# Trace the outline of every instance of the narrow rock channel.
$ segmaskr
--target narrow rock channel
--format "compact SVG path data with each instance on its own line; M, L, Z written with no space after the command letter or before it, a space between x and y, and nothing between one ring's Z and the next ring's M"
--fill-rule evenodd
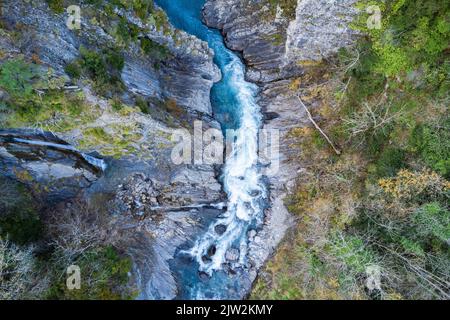
M256 102L258 88L245 80L245 66L237 54L226 48L223 38L219 31L209 28L202 23L201 12L204 0L188 1L190 2L159 0L155 2L164 9L175 26L188 32L207 42L215 54L215 61L222 73L222 80L213 86L211 96L214 116L221 123L225 136L229 139L229 130L234 130L234 142L233 149L222 169L222 181L224 189L228 196L228 210L210 225L206 233L200 235L193 246L181 249L172 269L179 274L180 298L214 299L225 298L241 298L248 285L244 279L251 266L247 262L248 236L262 224L268 195L258 163L258 132L262 124L262 116L260 108Z

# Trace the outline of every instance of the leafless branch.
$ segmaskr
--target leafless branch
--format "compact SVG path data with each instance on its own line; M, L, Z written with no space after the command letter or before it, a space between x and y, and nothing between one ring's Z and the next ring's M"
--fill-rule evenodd
M337 155L341 155L341 151L335 147L335 146L331 140L324 132L319 126L313 118L310 112L300 97L301 96L297 96L298 99L300 103L306 112L308 116L309 119L315 127L321 134L323 136L333 149Z

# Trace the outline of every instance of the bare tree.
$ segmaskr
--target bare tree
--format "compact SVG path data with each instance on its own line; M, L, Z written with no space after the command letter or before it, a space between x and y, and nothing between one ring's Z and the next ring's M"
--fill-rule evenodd
M61 253L61 263L69 263L87 251L101 245L105 245L110 244L114 241L114 237L109 236L113 226L104 219L104 215L99 208L96 208L87 204L83 201L78 199L53 212L48 219L48 225L50 244Z
M339 149L338 150L332 141L331 140L320 127L313 118L309 110L303 102L299 95L297 97L301 105L304 109L307 114L310 121L326 140L330 145L338 156L339 154L340 156L341 152Z
M35 267L35 259L33 253L34 247L28 247L20 248L14 244L0 238L0 300L11 300L37 298L48 286L48 280L44 277L39 277Z

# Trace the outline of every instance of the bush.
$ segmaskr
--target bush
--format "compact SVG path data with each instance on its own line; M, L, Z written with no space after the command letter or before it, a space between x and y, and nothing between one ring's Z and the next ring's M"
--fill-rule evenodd
M377 57L373 70L390 77L395 76L410 70L415 70L422 65L435 66L444 53L450 40L450 24L448 20L450 9L442 2L438 0L427 0L418 2L413 0L395 0L379 6L382 8L383 22L381 30L366 28L367 15L362 16L358 27L369 34ZM373 4L370 0L360 1L365 6Z
M268 1L271 7L273 13L276 13L277 6L280 6L283 11L283 13L286 17L290 19L294 19L296 14L297 2L297 0L270 0Z
M170 56L170 52L167 47L164 46L159 44L148 38L142 38L141 41L141 47L145 54L150 55L156 59L160 60L164 60L168 58Z
M28 190L22 185L7 178L0 177L0 188L2 192L0 195L0 237L7 238L15 243L22 245L38 240L41 235L43 227L41 221Z
M14 244L4 240L0 236L0 300L11 300L39 298L46 287L46 281L39 280L36 271L36 260L33 254L33 247L24 247L20 248Z
M78 79L81 77L82 71L80 64L79 65L78 61L75 61L66 65L65 70L66 74L70 76L71 78Z
M450 116L442 124L434 126L421 124L414 129L411 139L411 143L413 148L419 155L422 160L431 168L446 177L450 177L450 132L448 128L450 125Z
M395 177L383 179L379 179L379 184L386 194L394 199L409 202L414 201L419 203L422 201L426 201L432 199L439 199L446 196L445 195L450 189L450 183L434 172L423 170L425 171L415 172L407 170L400 170Z
M441 206L441 204L437 202L434 202L423 205L413 216L413 220L415 224L416 235L424 240L428 240L431 238L435 238L441 241L446 244L450 239L450 211Z
M22 97L26 98L31 96L33 92L33 86L32 81L37 75L35 68L30 64L26 62L21 58L17 58L15 59L6 61L1 67L0 76L0 86L13 96L17 98Z
M376 256L364 242L360 237L356 236L341 234L338 233L333 236L330 245L330 250L334 256L340 260L344 264L347 269L347 271L356 274L365 272L367 267L376 263Z
M83 47L80 47L80 53L82 58L81 61L83 67L88 73L90 77L97 81L105 82L108 78L107 66L104 59L103 59L102 55L94 51L89 50Z
M127 45L130 41L134 41L137 40L140 30L138 26L134 24L130 23L128 23L128 21L125 17L121 17L118 24L117 23L116 32L117 36L122 40L125 45Z
M121 72L124 67L124 63L125 63L123 55L118 49L110 48L103 50L101 53L81 47L80 48L81 59L75 63L79 63L88 76L95 81L96 88L99 93L104 94L111 93L111 91L119 92L124 88L121 80Z
M125 65L125 60L123 54L122 54L115 49L109 49L104 51L106 63L110 67L116 72L121 72L123 69Z
M141 19L146 19L153 8L153 0L133 0L133 9L137 16Z
M46 296L50 299L122 299L131 298L133 294L132 290L128 286L129 279L128 274L131 270L131 261L128 257L121 255L116 247L124 238L116 232L114 224L109 220L107 210L101 200L98 204L95 200L88 204L81 199L76 199L68 206L60 206L49 211L48 232L49 244L53 249L47 266L52 285ZM68 290L66 286L66 268L70 265L76 265L80 267L81 277L81 290Z
M62 0L46 0L48 4L50 9L54 11L54 12L59 14L64 12L65 8L64 5L64 1Z
M109 300L130 299L134 297L134 293L127 289L127 285L129 281L128 273L131 271L132 264L130 259L120 256L116 249L110 246L93 249L86 251L79 257L71 261L71 263L80 267L81 279L81 290L68 290L66 284L65 269L59 269L58 262L54 263L55 270L52 279L52 285L46 296L47 299L68 300ZM58 251L54 255L58 256Z
M398 171L402 169L406 168L406 152L401 149L389 147L382 152L375 165L376 170L375 175L378 178L395 176Z
M136 105L140 110L143 113L148 114L150 113L149 106L148 102L143 98L139 96L137 97L136 98Z

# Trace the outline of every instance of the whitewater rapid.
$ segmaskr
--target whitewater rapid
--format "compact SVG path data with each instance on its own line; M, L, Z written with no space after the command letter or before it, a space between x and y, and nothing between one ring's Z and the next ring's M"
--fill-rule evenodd
M213 271L221 270L223 265L226 261L225 256L227 250L233 247L239 250L239 263L244 264L247 251L247 233L250 227L260 225L263 219L264 203L263 199L267 197L267 193L258 164L258 133L262 120L260 108L256 102L257 89L255 85L245 81L245 67L239 58L233 54L229 62L223 69L224 73L231 76L232 91L237 93L236 97L242 109L236 111L239 113L240 125L236 132L236 137L231 153L226 160L222 175L224 189L228 196L227 212L211 226L206 234L196 241L195 246L188 252L195 257L200 266L200 270L211 275ZM220 235L216 232L217 226L226 226L226 231ZM213 256L208 255L212 247L216 248Z
M244 80L246 69L240 57L226 47L219 31L208 28L202 23L200 15L204 0L156 0L155 2L166 11L172 23L178 28L195 35L208 43L215 53L214 61L222 72L222 80L214 86L211 92L211 100L215 118L220 122L228 141L235 141L223 167L221 178L224 190L228 197L227 210L213 222L205 233L199 236L192 247L180 252L195 259L197 272L188 269L181 274L181 285L188 293L182 297L199 299L210 298L230 298L229 286L238 286L224 270L225 265L234 269L247 268L248 236L249 231L258 229L263 223L265 206L268 194L258 162L258 132L262 125L262 113L256 101L258 90L257 86ZM197 279L200 271L210 276L209 282L205 283ZM225 259L230 248L234 253L233 259ZM233 130L233 137L227 135L228 130ZM235 258L237 252L239 257Z

